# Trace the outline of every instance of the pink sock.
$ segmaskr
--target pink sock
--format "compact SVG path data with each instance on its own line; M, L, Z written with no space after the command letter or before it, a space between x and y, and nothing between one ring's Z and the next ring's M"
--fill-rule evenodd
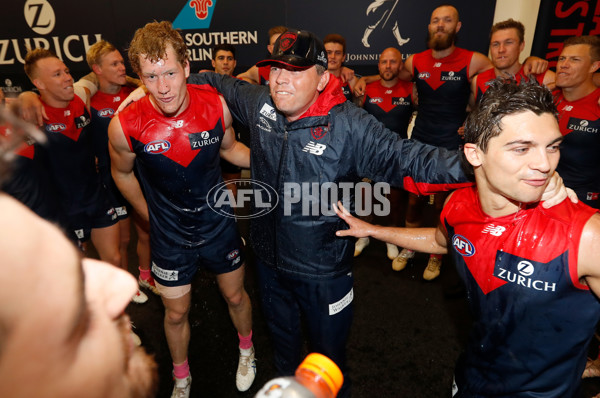
M175 377L179 379L183 379L187 377L189 374L189 366L187 358L182 364L178 365L177 366L174 362L173 365L173 369L174 369L173 373Z
M140 272L140 279L145 280L147 281L151 279L151 273L150 269L143 269L140 267L138 267L138 268Z
M249 335L244 337L239 332L238 335L240 343L239 344L239 348L244 349L248 349L252 347L253 346L252 339L252 330Z

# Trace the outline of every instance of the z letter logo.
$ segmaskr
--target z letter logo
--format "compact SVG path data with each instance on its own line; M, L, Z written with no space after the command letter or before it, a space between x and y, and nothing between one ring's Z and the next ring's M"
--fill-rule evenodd
M50 33L53 29L55 25L55 14L51 5L47 0L27 0L24 7L24 13L25 19L30 28L36 33L42 35Z

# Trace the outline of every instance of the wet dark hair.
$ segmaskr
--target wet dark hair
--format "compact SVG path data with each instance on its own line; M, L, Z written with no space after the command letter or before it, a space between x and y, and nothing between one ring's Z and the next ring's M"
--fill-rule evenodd
M537 115L548 113L557 116L557 109L554 102L552 93L544 86L540 85L534 77L522 79L519 84L514 78L506 78L500 77L488 83L489 87L482 97L480 101L466 119L464 127L464 143L475 143L485 154L487 150L490 139L499 135L502 131L502 119L507 116L529 111ZM464 170L472 172L472 168L461 153Z
M469 115L465 123L465 143L476 143L482 151L486 152L489 140L501 133L501 119L509 115L529 111L537 115L548 113L557 116L557 110L551 92L545 87L539 84L535 78L523 79L520 84L514 79L508 79L500 77L490 82L488 90L484 94L478 105Z

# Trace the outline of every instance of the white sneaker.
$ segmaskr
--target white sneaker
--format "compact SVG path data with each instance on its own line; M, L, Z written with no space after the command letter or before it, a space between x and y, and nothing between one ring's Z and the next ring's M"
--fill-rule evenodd
M148 299L147 295L139 290L138 291L134 296L133 295L132 301L136 303L140 304L144 303L148 301Z
M174 386L171 398L189 398L190 394L192 378L190 374L186 378L182 379L176 378L174 376Z
M355 246L354 258L360 255L364 249L368 246L370 242L369 238L360 238L356 241Z
M251 386L255 378L256 370L256 366L255 351L253 346L249 349L240 349L240 353L237 371L236 376L236 386L239 392L243 392L248 390Z
M397 246L393 244L387 243L386 242L387 254L388 259L393 260L399 255L399 251Z

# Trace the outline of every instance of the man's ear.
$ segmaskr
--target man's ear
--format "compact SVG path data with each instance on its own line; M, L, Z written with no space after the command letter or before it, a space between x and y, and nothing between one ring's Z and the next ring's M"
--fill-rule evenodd
M40 80L36 78L37 79L33 79L32 82L34 85L38 90L42 90L45 89L45 85Z
M462 22L460 20L457 24L456 28L456 32L457 34L460 30L462 26Z
M320 81L317 88L319 92L323 91L327 85L330 79L330 75L329 71L325 71L321 76Z
M190 73L190 65L189 60L186 60L184 66L184 71L186 80L189 77Z
M101 73L101 69L99 65L95 64L93 64L92 67L92 71L97 75L99 75Z
M600 61L596 61L592 63L591 72L592 73L593 73L597 72L600 67Z
M463 149L466 160L474 167L479 167L482 163L481 155L482 153L478 146L473 143L465 143Z

